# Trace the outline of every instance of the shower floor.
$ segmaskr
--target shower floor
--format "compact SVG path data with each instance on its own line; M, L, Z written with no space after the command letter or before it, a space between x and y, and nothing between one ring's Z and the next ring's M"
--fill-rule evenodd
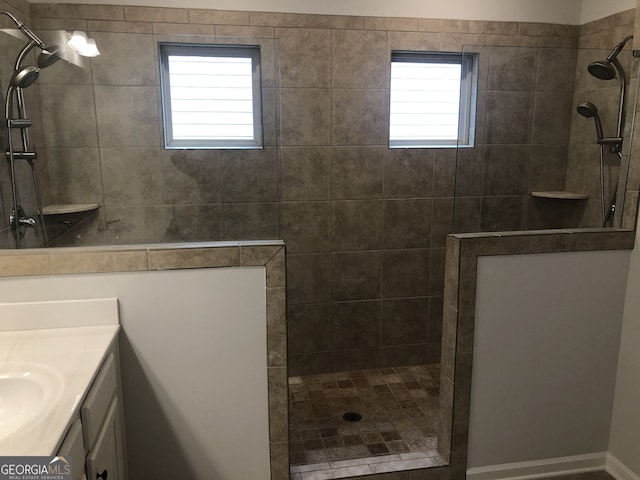
M290 403L290 457L292 480L303 480L307 478L341 478L348 476L432 467L444 464L437 452L437 429L439 385L439 365L420 365L418 366L351 371L328 374L289 377ZM346 413L358 413L362 418L358 421L349 421L342 418Z

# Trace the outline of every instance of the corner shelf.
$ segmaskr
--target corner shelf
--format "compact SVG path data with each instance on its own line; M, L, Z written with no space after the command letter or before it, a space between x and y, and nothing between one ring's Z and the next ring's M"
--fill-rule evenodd
M535 191L531 192L531 196L539 198L555 199L566 200L585 200L589 198L587 194L575 192L563 191Z
M44 216L57 215L72 214L76 213L89 212L99 209L99 204L92 203L90 204L64 204L50 205L43 208L42 212Z

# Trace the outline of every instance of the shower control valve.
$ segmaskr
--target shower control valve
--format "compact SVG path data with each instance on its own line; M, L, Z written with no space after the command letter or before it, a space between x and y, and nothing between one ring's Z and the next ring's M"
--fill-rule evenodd
M11 227L15 230L19 227L35 227L36 223L35 219L31 217L27 217L22 207L18 205L17 213L13 208L10 214L10 223Z

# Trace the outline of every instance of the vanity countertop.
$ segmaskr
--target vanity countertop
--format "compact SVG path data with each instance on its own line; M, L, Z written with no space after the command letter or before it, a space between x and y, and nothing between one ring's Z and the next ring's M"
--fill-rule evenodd
M57 328L40 328L25 324L32 329L0 331L0 371L13 365L22 370L44 373L55 387L50 389L51 400L41 415L26 426L9 435L0 428L0 456L48 456L56 453L65 434L80 406L107 352L115 340L120 327L117 319L117 299L109 299L112 304L109 309L116 312L105 324L97 325L95 319L86 322L70 321L68 316L65 326ZM10 322L16 315L4 316L18 308L15 304L0 304L0 317ZM51 322L43 321L40 326L51 327ZM68 310L71 302L64 302L63 310ZM48 305L38 304L37 308L48 308ZM31 307L35 304L22 304ZM106 303L100 299L98 303Z

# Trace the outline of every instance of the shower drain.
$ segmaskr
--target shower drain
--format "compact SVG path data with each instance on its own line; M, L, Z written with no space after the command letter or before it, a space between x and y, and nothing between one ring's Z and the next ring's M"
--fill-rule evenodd
M354 412L346 412L342 417L345 421L350 422L357 422L361 420L362 419L362 415L358 413Z

